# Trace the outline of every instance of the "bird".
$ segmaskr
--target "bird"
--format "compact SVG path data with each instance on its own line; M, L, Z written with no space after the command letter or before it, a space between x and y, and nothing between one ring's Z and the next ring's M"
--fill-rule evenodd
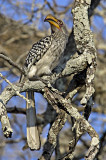
M51 33L50 35L43 38L39 41L33 44L32 48L30 49L24 64L24 67L23 67L25 74L26 72L27 78L30 80L34 78L32 77L41 77L47 75L51 75L53 70L59 63L64 53L68 39L68 33L65 25L62 20L58 19L54 16L50 14L45 17L44 22L49 22L51 29ZM31 102L29 105L28 102L26 106L27 128L27 142L30 149L35 150L39 150L40 148L40 138L37 126L36 116L35 101L34 96L34 92L32 91L28 91L27 93L26 91L26 96Z

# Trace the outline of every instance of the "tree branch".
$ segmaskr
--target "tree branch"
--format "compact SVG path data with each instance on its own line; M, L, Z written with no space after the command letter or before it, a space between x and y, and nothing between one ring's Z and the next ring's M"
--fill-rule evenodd
M57 136L60 131L64 125L67 119L67 114L68 114L75 119L75 123L73 129L75 129L76 133L75 137L72 142L71 140L70 147L70 153L68 157L70 160L73 156L74 151L76 144L79 139L81 135L87 132L90 136L92 140L91 141L91 145L85 157L86 159L87 160L92 160L97 152L99 147L99 138L96 132L88 122L86 119L89 117L90 111L89 112L85 118L79 114L79 113L76 108L73 107L71 103L73 97L84 84L85 82L86 86L86 92L81 102L85 107L85 113L87 113L86 109L88 109L86 107L93 93L94 93L93 82L95 72L96 64L96 53L95 46L94 46L92 33L90 29L88 18L88 9L90 5L91 0L87 0L79 1L81 0L76 0L75 3L73 11L74 23L74 35L76 46L74 51L75 51L77 46L78 53L80 53L77 57L69 59L63 71L59 74L53 74L51 77L47 76L43 77L43 78L48 80L51 84L55 82L58 78L68 76L72 74L77 74L73 78L74 87L69 87L71 88L66 97L67 98L63 98L59 91L52 90L51 87L41 81L36 81L30 82L32 81L26 80L24 84L18 83L14 85L9 83L11 85L8 87L6 87L0 96L0 114L2 125L3 131L5 136L8 137L12 134L12 130L7 116L6 105L9 100L15 95L19 92L18 96L22 92L33 90L38 92L43 93L47 100L53 107L58 113L58 115L53 123L53 124L50 129L47 141L44 146L43 154L42 155L41 159L50 159L51 156L56 146L56 142ZM8 58L4 57L0 54L2 59L3 57L7 62L15 67L22 72L22 70L16 65ZM81 74L84 79L82 84L74 84L78 81L75 81L76 76L80 76ZM71 53L69 49L70 55ZM69 100L70 97L70 102Z
M0 53L0 58L4 59L6 61L11 65L17 69L23 74L25 75L25 74L24 70L20 67L19 66L19 65L15 63L8 57L3 54L5 53Z

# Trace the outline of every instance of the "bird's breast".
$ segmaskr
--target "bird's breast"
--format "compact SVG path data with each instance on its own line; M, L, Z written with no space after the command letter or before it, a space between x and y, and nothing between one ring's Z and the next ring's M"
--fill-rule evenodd
M43 73L46 74L46 75L51 73L54 68L58 65L62 56L63 56L64 50L66 46L67 41L66 41L65 37L60 37L62 38L57 37L59 38L53 40L52 43L51 47L50 47L42 58L43 59L41 59L36 63L37 71L36 73L39 75Z

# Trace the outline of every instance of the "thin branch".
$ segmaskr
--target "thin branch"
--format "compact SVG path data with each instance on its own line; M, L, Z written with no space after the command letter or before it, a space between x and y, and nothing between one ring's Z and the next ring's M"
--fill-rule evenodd
M100 107L94 108L92 108L92 112L98 113L101 114L106 114L106 110L102 109L102 107L98 106ZM82 107L75 107L77 108L79 112L83 112L84 108Z
M14 85L8 80L0 73L0 77L6 81L16 93L16 95L17 95L25 100L29 103L31 102L27 99L27 98L20 94L18 90L17 90L15 86L14 88Z
M8 107L6 108L8 113L23 114L26 114L26 109L24 108L19 108L15 106L13 107Z
M20 67L19 66L19 65L15 63L8 57L3 54L5 53L0 53L0 58L4 59L6 61L11 65L17 69L23 74L25 75L25 74L24 70Z

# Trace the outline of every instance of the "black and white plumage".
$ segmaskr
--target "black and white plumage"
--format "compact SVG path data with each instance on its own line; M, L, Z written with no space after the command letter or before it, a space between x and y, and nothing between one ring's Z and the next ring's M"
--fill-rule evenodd
M53 33L49 36L46 37L42 39L38 42L34 44L29 52L27 57L26 60L24 68L25 71L29 70L28 71L28 75L27 73L28 78L32 78L34 76L38 76L47 75L51 74L52 70L57 66L59 62L61 57L62 57L66 44L67 40L67 35L63 34L62 30L61 32Z
M47 37L41 39L41 40L34 44L33 45L29 52L25 62L25 67L28 68L29 68L30 65L31 67L31 64L34 64L39 61L46 52L51 45L52 39L52 37L51 36L47 36Z
M51 35L46 37L42 39L38 42L33 45L28 54L26 59L24 67L24 71L26 72L28 78L31 80L31 78L36 77L40 77L44 75L49 75L51 74L53 69L58 65L61 58L64 52L65 47L68 40L68 36L66 28L62 21L58 19L51 15L48 15L45 19L45 21L49 22L51 26ZM36 150L40 148L40 142L39 135L37 127L36 119L35 114L35 107L34 92L30 92L32 91L26 93L26 97L31 100L31 104L28 104L27 102L27 110L26 114L27 120L27 142L30 149L36 149Z

